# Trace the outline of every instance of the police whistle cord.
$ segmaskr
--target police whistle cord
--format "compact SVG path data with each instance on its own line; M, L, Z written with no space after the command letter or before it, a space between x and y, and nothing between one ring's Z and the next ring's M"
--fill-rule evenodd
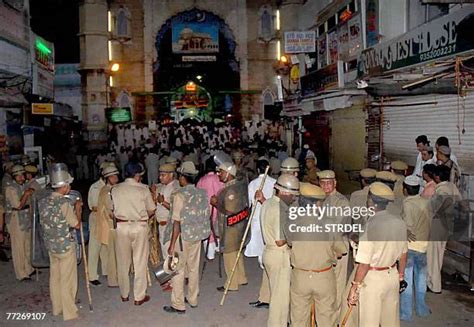
M233 278L238 262L240 258L245 241L250 228L251 222L255 212L256 206L256 201L252 204L252 208L250 216L248 220L247 224L242 240L240 244L239 250L230 275L227 280L225 288L224 293L221 300L220 305L223 306L228 290ZM262 191L263 188L265 183L266 178L267 178L270 166L267 166L263 177L259 186L258 191Z
M88 297L89 304L89 308L91 312L93 311L92 300L90 287L89 283L89 279L88 262L85 247L85 241L82 223L82 220L80 223L81 243L82 252L84 260L84 264L86 280L86 286Z
M350 305L344 317L342 322L341 327L345 327L348 320L352 311L353 307L353 305Z

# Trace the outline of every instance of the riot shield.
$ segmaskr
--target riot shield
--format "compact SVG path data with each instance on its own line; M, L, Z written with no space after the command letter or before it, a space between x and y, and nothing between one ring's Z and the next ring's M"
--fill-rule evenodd
M32 231L31 254L31 265L35 268L47 268L50 264L48 251L45 244L43 237L43 233L42 228L40 222L40 213L38 205L38 202L42 199L48 196L52 191L47 189L42 189L35 192L32 198L32 210L33 216Z
M218 219L220 242L220 247L221 251L226 253L238 251L247 225L250 213L248 201L248 194L247 185L244 181L233 180L225 185L225 186L217 195L218 202L217 206L218 214Z

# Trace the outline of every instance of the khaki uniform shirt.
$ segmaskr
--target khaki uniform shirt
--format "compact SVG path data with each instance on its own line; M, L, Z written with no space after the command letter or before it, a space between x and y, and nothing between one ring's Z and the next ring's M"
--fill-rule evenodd
M156 207L149 189L146 185L137 182L132 178L128 178L123 182L116 185L111 192L114 206L114 213L117 218L121 220L129 220L134 221L141 220L145 221L148 220L148 212L156 210Z
M377 213L367 221L366 231L361 237L359 242L357 254L355 259L357 263L368 264L372 267L390 267L399 260L402 254L408 252L407 243L407 228L405 222L396 216L392 215L386 210Z
M416 240L413 242L409 241L408 245L408 249L423 253L425 253L427 249L431 225L431 213L429 209L429 200L423 198L419 195L406 197L403 203L402 218L405 222L409 231L415 236Z
M453 227L454 210L454 206L456 202L461 200L461 195L458 189L454 183L445 181L436 185L435 193L430 200L430 209L433 216L432 226L430 234L430 240L435 241L446 241Z
M347 251L345 245L337 234L332 234L324 232L303 232L289 233L290 229L290 225L295 223L299 227L309 227L313 224L321 225L324 231L324 226L328 221L325 219L318 220L313 216L299 216L296 220L288 222L288 226L286 230L288 241L291 247L291 263L294 268L306 270L322 270L337 263L337 258Z
M96 238L103 244L108 244L109 234L110 229L113 227L112 214L112 205L110 197L110 191L112 187L111 185L105 185L100 191L98 198L97 209L96 232L97 233Z
M319 185L318 178L317 174L319 170L317 167L314 167L312 168L306 172L306 173L303 177L303 182L311 183L312 184Z
M171 203L171 194L179 188L179 183L177 180L173 180L173 181L166 185L162 184L161 183L157 185L157 194L161 194L164 196L164 200L168 203ZM156 213L155 211L156 218L158 222L167 221L169 217L169 210L162 205L157 203L156 208Z
M349 203L351 208L359 207L367 207L367 202L369 190L369 186L365 186L363 189L353 192L351 195ZM358 219L354 219L354 222L364 224L368 221L366 216L362 216Z
M340 207L344 209L350 206L350 204L346 197L339 192L335 190L331 194L327 196L323 203L323 206L328 206L328 210L333 206L332 212L333 214L328 213L326 216L330 219L332 219L333 223L351 223L351 216L346 216L340 215L340 210L334 210L334 208L338 208Z
M101 179L99 179L99 180L92 184L90 188L89 187L88 200L88 204L90 211L91 209L91 214L95 213L92 208L97 208L98 201L100 190L105 186L105 182Z
M274 196L269 199L263 203L261 213L262 233L266 248L271 248L286 249L287 245L281 246L283 247L278 247L275 242L281 240L285 240L284 233L284 222L282 222L280 214L282 209L284 210L288 209L287 205L276 196Z

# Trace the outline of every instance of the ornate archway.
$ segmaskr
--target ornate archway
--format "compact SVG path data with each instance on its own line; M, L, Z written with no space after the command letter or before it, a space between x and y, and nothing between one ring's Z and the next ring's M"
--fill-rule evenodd
M225 92L231 90L240 90L240 77L239 64L235 55L236 45L235 38L230 28L222 18L211 12L195 8L180 13L168 19L161 27L156 37L157 60L154 64L154 92L171 92L190 81L197 83L202 86L212 94L214 108L225 108Z

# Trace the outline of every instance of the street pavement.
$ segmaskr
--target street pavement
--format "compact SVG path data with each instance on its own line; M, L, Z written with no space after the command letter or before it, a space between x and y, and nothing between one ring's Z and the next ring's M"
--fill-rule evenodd
M80 318L69 322L63 322L61 316L56 317L52 316L48 285L49 269L40 270L39 281L21 282L15 280L11 262L0 262L0 326L54 326L58 325L77 326L189 326L197 327L265 326L268 313L268 309L256 309L249 306L248 302L256 300L260 284L261 272L256 259L245 259L249 282L247 286L242 286L239 292L229 292L224 305L219 305L222 294L215 289L224 283L224 279L218 276L218 259L208 264L201 285L198 307L194 309L187 307L185 315L170 314L163 311L162 306L169 305L170 293L164 293L154 279L152 287L147 290L151 297L151 301L139 307L133 305L133 293L130 297L131 301L122 304L118 288L107 288L105 278L101 277L102 286L91 286L93 302L93 312L89 311L85 282L83 265L78 266L79 281L78 302ZM444 290L441 295L428 294L427 301L433 312L429 318L417 319L411 323L403 323L402 326L427 326L432 327L443 326L474 326L474 295L464 286L447 285L448 290ZM7 313L45 313L44 320L35 321L31 320L7 320Z

